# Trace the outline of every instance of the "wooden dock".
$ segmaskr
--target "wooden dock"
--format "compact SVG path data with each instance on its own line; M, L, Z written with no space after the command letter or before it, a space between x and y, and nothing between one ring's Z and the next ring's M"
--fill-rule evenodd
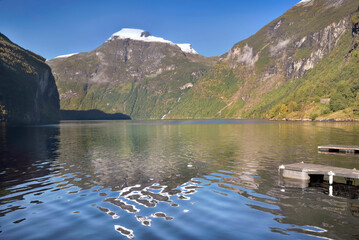
M332 144L328 145L318 146L318 150L321 152L333 152L350 153L359 154L359 146L355 146L337 145L330 145Z
M314 164L310 164L301 162L303 163L298 163L285 165L281 165L279 168L281 171L283 177L286 178L305 180L309 180L313 177L329 176L329 183L332 184L334 176L338 177L342 177L346 179L359 179L359 171L355 169L349 169L329 166Z

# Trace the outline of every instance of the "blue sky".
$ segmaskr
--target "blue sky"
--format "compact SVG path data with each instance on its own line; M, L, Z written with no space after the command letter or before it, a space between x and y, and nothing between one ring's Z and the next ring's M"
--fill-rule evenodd
M84 52L92 50L99 46L114 33L125 27L130 28L139 28L149 31L152 35L164 38L176 43L191 43L194 49L201 54L207 56L221 55L229 50L235 43L248 37L256 32L265 25L281 15L300 0L179 0L78 0L0 0L0 32L4 34L17 44L49 59L59 55L77 52Z

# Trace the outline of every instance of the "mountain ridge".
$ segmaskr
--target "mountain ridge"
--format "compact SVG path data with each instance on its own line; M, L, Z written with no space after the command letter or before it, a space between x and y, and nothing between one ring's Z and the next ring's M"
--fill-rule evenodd
M198 54L193 48L191 44L189 43L174 43L170 41L163 38L159 37L152 36L149 32L141 29L129 28L122 28L121 30L112 34L110 38L109 38L104 42L109 42L116 39L129 39L138 41L151 42L160 42L178 46L184 53ZM71 54L66 54L60 55L48 60L48 61L57 58L64 58L72 56L79 53L69 53Z
M355 61L357 49L350 46L355 39L352 35L353 24L352 19L356 14L359 4L350 0L309 0L299 2L281 16L268 24L249 38L237 43L226 53L219 57L207 58L199 55L187 54L168 45L161 45L161 42L141 42L128 38L117 38L88 53L80 53L65 59L48 61L55 73L62 98L61 103L64 108L76 110L86 110L90 107L96 107L105 112L121 111L135 118L239 118L248 117L271 118L316 118L320 116L330 116L338 111L349 108L348 113L341 114L342 117L355 117L354 111L356 88L349 87L352 93L341 107L333 107L336 103L335 93L342 83L332 80L331 91L317 91L315 96L294 95L290 92L284 92L296 88L287 86L295 83L298 88L310 85L307 81L318 82L314 79L310 80L311 73L326 71L322 63L329 57L337 59L338 66L344 66L346 62ZM82 84L82 89L94 83L106 83L121 89L112 102L98 104L111 92L108 87L96 86L96 96L89 98L74 91L69 87L62 88L67 84L74 84L82 81L88 84ZM80 62L91 55L93 62L86 60L78 70L88 68L92 65L101 66L84 75L76 69L75 59ZM346 58L330 55L333 51L342 53L351 51L350 47L354 49ZM322 75L316 77L325 82L330 81ZM104 104L118 106L112 109L107 108ZM100 69L111 69L112 75ZM323 84L317 83L316 88L322 88ZM150 36L144 31L144 38ZM348 71L344 68L336 71ZM294 96L289 102L288 96ZM191 87L183 88L186 84ZM68 65L72 61L74 66Z

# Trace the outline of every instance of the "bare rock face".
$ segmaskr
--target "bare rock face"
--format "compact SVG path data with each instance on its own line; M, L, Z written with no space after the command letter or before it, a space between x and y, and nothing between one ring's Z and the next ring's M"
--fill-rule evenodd
M310 49L310 55L299 59L295 59L291 61L291 58L287 59L288 63L286 67L287 76L301 77L309 70L315 67L316 64L325 56L332 51L337 44L341 37L345 32L348 28L349 19L346 18L336 23L334 22L320 31L314 33L297 40L294 44L297 50L304 49ZM295 54L292 58L295 58Z
M184 59L185 57L181 50L176 47L163 43L149 42L149 43L127 39L120 39L109 42L107 42L97 49L95 51L96 56L102 56L100 63L103 68L102 72L108 77L102 78L97 77L95 71L90 81L93 82L110 81L115 78L121 82L123 82L129 79L142 79L147 76L158 74L163 70L159 69L165 69L169 67L165 61L165 58L170 58L175 57L179 59ZM117 76L117 72L121 69L121 75Z
M228 58L242 64L252 66L257 62L258 58L258 54L255 54L252 47L250 47L247 43L244 47L234 48L231 49L228 54Z
M282 36L278 36L264 45L261 50L257 52L250 46L250 42L246 42L244 46L235 46L228 52L227 57L231 61L254 68L257 62L263 55L268 54L273 63L272 67L267 68L264 75L272 73L279 73L283 72L286 78L297 77L303 76L307 71L311 69L336 46L341 37L348 28L349 21L348 17L337 22L333 22L319 31L295 39L294 37L288 36L285 40ZM282 20L279 21L272 30L268 30L268 36L274 37L273 36L282 23ZM301 56L297 53L302 50L307 50L307 55Z
M54 123L59 122L59 96L53 75L49 66L45 64L45 59L16 45L3 35L0 34L0 122L5 122L8 124L31 124Z

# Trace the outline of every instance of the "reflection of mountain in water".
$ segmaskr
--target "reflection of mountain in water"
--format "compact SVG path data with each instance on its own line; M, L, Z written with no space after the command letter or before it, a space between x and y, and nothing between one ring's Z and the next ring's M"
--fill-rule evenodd
M126 187L140 184L145 187L157 182L167 186L166 192L177 187L193 178L216 172L220 170L233 172L233 168L237 168L239 173L233 177L240 179L244 186L255 190L258 186L255 180L257 175L257 171L263 169L269 163L265 163L266 159L261 159L263 152L270 151L270 146L263 146L259 148L253 144L253 140L264 128L248 127L241 127L234 133L231 125L220 125L216 127L205 125L139 125L126 123L109 125L104 127L101 123L79 126L68 124L61 125L61 139L59 162L64 164L73 165L71 171L81 170L82 175L91 174L91 186L95 185L109 187L115 190L120 190ZM83 177L83 181L77 181L76 185L85 188L89 188L85 184L89 179ZM228 138L228 135L233 135L233 139L225 141L218 141L219 138ZM265 137L260 141L266 141Z
M0 126L0 176L0 206L6 202L23 199L25 194L33 191L35 194L39 187L48 185L47 181L52 177L47 175L56 172L52 169L56 160L59 141L59 129L55 127L47 128L26 127L6 128ZM14 210L10 207L9 209L2 209L0 216ZM30 181L33 184L22 184Z
M147 208L156 208L159 203L165 203L172 207L178 207L180 201L190 200L192 195L205 186L193 178L203 178L208 182L206 186L219 185L219 189L214 190L217 194L226 195L227 189L251 199L274 203L270 200L262 199L252 191L258 188L258 176L257 171L263 168L260 157L263 151L267 151L268 146L263 146L260 151L254 146L252 141L264 128L257 128L253 126L238 127L237 132L233 133L233 125L219 125L215 127L206 125L141 125L124 123L105 126L100 123L75 127L70 124L61 126L61 141L59 161L67 166L73 165L70 171L81 173L83 177L78 174L72 179L68 179L69 185L74 184L84 190L98 185L119 192L117 197L104 197L104 204L99 204L98 209L116 220L118 216L114 210L110 210L109 204L132 214L143 225L150 226L152 218L161 218L172 221L172 217L164 212L156 212L149 215L141 214L140 206ZM136 234L130 229L116 225L115 229L130 238ZM224 139L231 134L233 138L226 141L219 141L219 137ZM65 173L66 167L61 171ZM91 174L90 178L84 177Z
M101 123L78 126L65 125L61 126L61 141L59 162L64 163L68 166L73 164L70 171L92 176L89 178L84 177L76 181L69 179L69 183L85 189L95 186L102 186L119 192L117 197L104 197L104 203L98 205L98 209L114 218L118 216L110 205L132 214L134 218L144 226L150 226L153 218L159 217L165 220L171 220L173 216L163 211L149 214L143 214L140 207L157 209L158 203L164 203L176 208L182 200L191 200L191 196L200 188L218 186L212 191L223 196L228 196L228 190L251 200L248 204L251 208L281 216L282 214L288 218L277 217L277 221L281 223L292 223L291 216L303 216L303 222L298 218L293 222L298 222L305 226L308 221L307 217L316 211L307 212L300 207L300 202L297 202L298 196L293 196L293 200L285 204L289 195L271 187L278 181L277 166L284 162L301 160L297 156L301 156L307 145L300 145L308 140L308 136L314 133L323 135L329 139L339 137L335 128L328 132L320 125L315 133L311 124L301 126L300 132L295 124L217 125L157 125L152 122L148 124L138 124L134 123L110 124L105 126ZM136 234L133 230L117 224L114 229L130 238ZM297 228L289 231L304 232L313 231L319 235L324 231L316 229ZM273 228L273 232L281 232L285 233L288 229ZM311 220L313 226L319 226L314 214ZM270 206L281 204L281 212ZM310 197L305 196L303 201L313 202ZM200 180L209 181L206 186ZM316 147L313 147L313 154L317 153ZM340 211L342 213L348 206L344 206ZM264 208L262 203L270 205ZM328 218L333 212L328 212ZM323 229L329 228L324 224ZM267 174L272 171L276 174ZM193 178L199 178L198 182Z
M99 110L94 109L92 110L60 110L61 121L62 120L131 120L130 116L120 113L109 114Z
M100 186L120 192L117 197L104 197L104 204L98 204L98 209L114 218L118 217L106 204L116 207L133 214L142 225L151 225L151 218L162 218L167 221L173 218L162 211L143 216L138 206L155 209L160 202L176 208L179 204L175 201L190 200L192 194L196 193L198 188L202 188L201 182L193 179L208 176L209 181L228 189L233 189L241 194L248 195L245 188L256 189L257 185L255 175L260 166L258 162L252 160L256 157L252 144L247 139L253 138L256 133L252 128L241 128L236 134L238 141L222 142L217 139L233 130L230 125L220 125L216 127L204 125L141 125L124 123L109 125L105 127L100 123L79 127L73 126L69 123L61 126L61 138L59 163L64 164L64 169L60 170L64 175L69 168L73 172L78 172L75 177L67 179L69 185L74 184L83 190L96 186ZM127 228L123 229L117 226L116 230L125 235L130 236L135 234ZM233 171L235 166L239 171ZM232 185L222 185L227 182ZM217 194L223 194L219 190ZM85 176L90 174L90 178Z
M63 138L60 149L62 153L59 159L60 162L74 164L73 158L77 159L71 170L78 168L81 172L92 175L91 181L91 185L97 185L111 188L115 190L119 190L129 186L133 186L137 184L144 186L148 186L154 183L161 183L167 185L169 189L177 187L179 183L183 183L196 176L201 175L206 171L203 163L194 157L197 150L186 149L190 145L181 143L182 139L173 139L169 136L166 137L166 131L171 131L162 127L154 128L148 128L145 126L135 126L124 124L120 124L112 127L90 126L92 127L73 128L70 126L62 127L61 131ZM77 185L86 188L83 184L88 180L77 182ZM187 167L190 163L194 167Z
M72 220L88 218L84 223L87 227L86 234L101 231L109 226L113 231L102 232L109 239L119 234L130 238L167 239L169 232L181 232L182 239L209 236L204 232L211 228L211 234L229 240L239 233L243 236L253 233L254 228L268 238L279 238L288 234L300 238L309 235L337 238L353 236L353 231L344 229L345 224L358 222L356 200L329 196L318 188L299 188L278 184L278 165L301 161L344 166L356 163L354 156L336 156L317 154L317 145L335 140L350 143L356 136L350 132L355 128L348 125L329 128L324 124L269 123L245 124L179 124L172 122L143 121L113 122L87 121L83 122L65 122L55 127L30 128L9 134L2 131L0 154L9 153L6 174L1 174L2 184L7 184L5 196L12 193L26 199L12 206L18 208L0 212L16 224L26 223L32 219L46 219L60 210L66 217L60 218L62 223L72 228ZM42 215L31 215L36 208L35 204L41 204ZM11 211L24 214L23 218L11 219ZM101 225L96 227L90 223L98 225L97 221L101 221ZM12 164L11 159L19 160ZM9 181L12 176L16 182ZM233 233L234 223L237 229Z

